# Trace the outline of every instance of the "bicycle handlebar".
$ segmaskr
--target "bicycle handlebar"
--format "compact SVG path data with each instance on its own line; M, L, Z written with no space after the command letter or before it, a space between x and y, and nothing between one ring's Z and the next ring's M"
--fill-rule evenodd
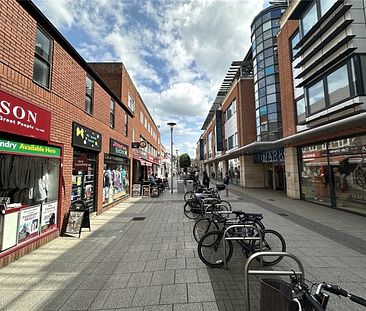
M308 291L305 290L302 295L302 298L313 308L317 311L325 311L314 298L310 295Z
M358 296L351 294L349 294L349 296L350 300L363 306L366 306L366 300Z
M350 293L340 287L336 285L326 284L327 283L324 283L320 284L320 287L329 292L334 294L350 298L350 300L361 305L366 306L366 300L356 295Z

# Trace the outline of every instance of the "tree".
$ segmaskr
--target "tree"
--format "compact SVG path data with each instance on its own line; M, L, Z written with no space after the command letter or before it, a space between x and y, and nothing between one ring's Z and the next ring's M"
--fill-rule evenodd
M180 167L184 169L185 168L186 168L190 167L191 163L191 160L188 154L186 153L180 155L179 160Z

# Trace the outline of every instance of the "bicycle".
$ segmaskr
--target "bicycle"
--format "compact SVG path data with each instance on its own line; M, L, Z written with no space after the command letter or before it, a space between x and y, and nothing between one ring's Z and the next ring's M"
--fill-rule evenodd
M264 224L260 221L264 218L262 214L250 213L246 213L243 211L232 211L227 213L213 212L210 214L206 213L206 217L198 220L195 224L193 228L193 235L197 243L207 233L213 231L217 231L225 224L227 225L243 223L258 226L260 230L264 230L265 228ZM228 218L230 214L234 214L236 218Z
M221 229L222 230L208 232L199 240L198 247L198 254L202 262L208 266L214 268L223 266L224 264L223 258L226 256L226 262L229 262L233 254L233 244L231 240L227 240L224 236L226 228L226 221ZM284 239L281 234L274 230L269 229L261 230L262 242L262 251L273 251L284 252L286 249L286 244ZM244 254L247 258L254 253L260 251L260 243L256 241L235 240L240 246ZM239 229L229 230L229 237L254 237L254 230L244 228L241 230ZM282 260L283 256L274 256L263 259L263 265L268 266L274 265L278 263ZM225 249L229 251L224 255L224 244L225 242Z
M185 203L184 208L184 213L188 218L192 219L196 219L203 216L208 212L212 213L216 211L231 211L231 204L227 201L214 197L206 197L198 199L192 199Z

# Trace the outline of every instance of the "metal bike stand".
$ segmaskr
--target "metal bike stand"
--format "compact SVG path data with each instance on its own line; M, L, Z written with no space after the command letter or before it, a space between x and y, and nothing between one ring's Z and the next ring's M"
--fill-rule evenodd
M305 273L304 268L300 260L294 255L290 253L286 252L257 252L249 257L245 264L244 273L246 274L244 275L245 281L246 291L247 307L247 311L250 311L250 303L249 280L249 274L252 275L291 275L296 274L301 275L301 284L305 278ZM260 256L260 257L269 256L278 256L289 257L293 259L298 265L300 271L290 271L286 270L280 271L256 270L248 270L250 264L252 260Z
M226 245L225 241L228 240L247 240L252 241L259 240L260 253L262 250L262 234L261 230L256 227L252 225L238 224L234 225L232 225L227 228L224 232L223 240L224 260L224 267L225 271L227 269L226 254ZM259 236L258 237L252 236L254 237L226 237L227 232L233 228L249 228L253 229L258 232ZM261 257L261 269L263 269L263 261Z

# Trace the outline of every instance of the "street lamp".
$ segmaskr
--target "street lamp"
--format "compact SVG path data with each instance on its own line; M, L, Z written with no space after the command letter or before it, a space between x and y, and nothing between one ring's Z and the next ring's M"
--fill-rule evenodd
M170 122L166 124L170 126L171 136L171 193L173 193L173 127L177 124L173 122Z
M176 166L177 164L176 168L177 166L177 172L180 172L179 165L178 148L177 150L176 148L176 155L177 161Z

